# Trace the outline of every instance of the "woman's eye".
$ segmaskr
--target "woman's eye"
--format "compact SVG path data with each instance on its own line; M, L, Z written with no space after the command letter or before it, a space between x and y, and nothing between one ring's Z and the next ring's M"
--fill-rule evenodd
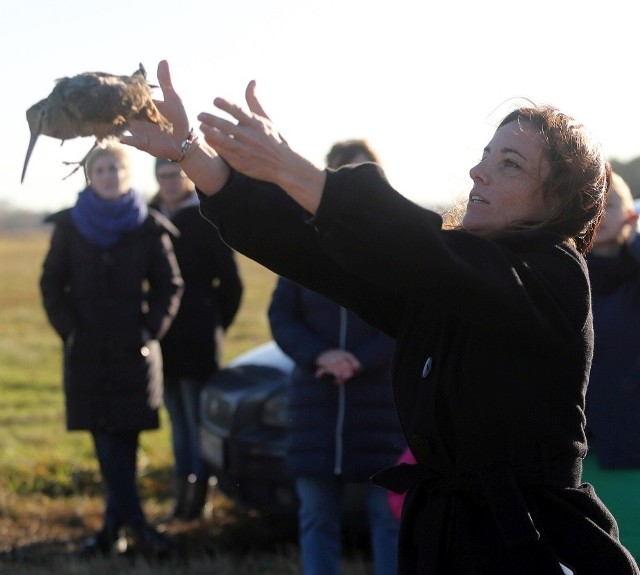
M504 163L505 163L505 166L510 167L518 168L521 166L517 162L511 159L507 158Z

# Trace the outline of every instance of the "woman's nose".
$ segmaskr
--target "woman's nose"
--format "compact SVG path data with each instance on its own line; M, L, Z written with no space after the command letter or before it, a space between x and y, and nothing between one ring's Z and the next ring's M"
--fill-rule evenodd
M486 173L482 166L482 162L483 161L479 162L469 170L469 174L471 179L475 182L476 181L486 181Z

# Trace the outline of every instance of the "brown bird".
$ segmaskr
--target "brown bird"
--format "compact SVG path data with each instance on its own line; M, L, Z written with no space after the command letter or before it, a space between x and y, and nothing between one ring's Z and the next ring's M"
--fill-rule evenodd
M163 129L170 132L173 127L159 111L153 101L151 90L152 86L146 81L146 71L141 63L138 69L131 75L114 75L102 72L89 72L56 80L56 84L49 96L30 107L26 113L31 135L22 173L21 183L24 179L27 166L38 136L43 134L63 141L77 137L95 136L96 141L90 151L94 149L103 140L110 138L118 138L127 130L130 120L144 120L157 124ZM68 164L78 164L68 177L84 165L87 155L79 162L64 162Z

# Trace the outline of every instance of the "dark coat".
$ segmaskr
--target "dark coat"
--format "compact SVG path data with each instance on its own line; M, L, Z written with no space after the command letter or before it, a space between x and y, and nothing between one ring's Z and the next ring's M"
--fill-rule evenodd
M48 217L47 221L55 224L49 250L44 261L40 284L44 306L50 322L65 343L64 360L64 381L67 423L68 429L107 432L158 428L158 409L162 398L162 358L157 338L162 336L177 311L182 288L182 281L163 217L151 211L145 222L137 229L127 233L112 247L104 249L88 242L76 229L71 219L69 209Z
M170 219L180 233L172 237L175 253L184 281L184 289L180 309L168 332L161 341L164 363L164 372L169 382L181 376L203 381L217 369L220 352L217 334L218 327L223 331L230 326L240 306L243 288L232 250L223 242L214 226L202 217L197 204L179 209Z
M587 258L592 287L595 340L593 361L587 395L587 426L595 443L595 453L602 468L640 468L640 328L640 236L636 236L632 243L624 246L618 256L613 258L599 257L591 253Z
M593 343L589 285L584 258L551 232L521 232L489 240L461 231L443 231L440 215L416 205L394 191L376 166L368 164L328 172L322 201L309 226L309 216L276 187L234 173L224 190L201 202L202 212L217 225L227 243L286 277L340 303L397 340L393 373L395 400L405 434L418 465L399 468L378 479L390 488L409 488L400 533L399 574L560 574L559 559L580 575L638 574L636 563L619 542L616 522L589 485L581 484L581 463L586 451L584 399Z
M289 407L290 424L289 447L286 462L287 468L293 477L340 478L345 481L365 482L375 472L396 462L405 444L393 401L390 383L390 368L394 345L393 340L367 324L346 309L310 290L301 287L283 278L279 278L269 309L269 320L274 339L283 351L293 359L296 365ZM347 349L362 363L363 371L340 386L331 377L315 377L317 355L328 349Z

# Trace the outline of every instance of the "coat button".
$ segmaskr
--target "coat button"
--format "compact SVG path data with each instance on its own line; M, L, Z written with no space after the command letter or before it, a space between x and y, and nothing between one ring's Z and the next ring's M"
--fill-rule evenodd
M426 360L422 370L422 378L426 378L431 370L432 364L433 362L432 357L428 357Z

